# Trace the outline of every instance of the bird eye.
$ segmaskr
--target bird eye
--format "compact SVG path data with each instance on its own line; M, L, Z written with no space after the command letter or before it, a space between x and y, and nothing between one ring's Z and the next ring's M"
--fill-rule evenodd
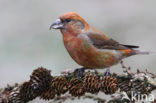
M70 22L72 20L70 19L65 19L66 22Z

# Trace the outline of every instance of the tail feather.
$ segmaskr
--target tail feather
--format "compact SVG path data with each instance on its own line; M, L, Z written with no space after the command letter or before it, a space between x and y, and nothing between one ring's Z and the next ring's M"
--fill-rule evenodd
M143 51L135 50L136 55L137 54L141 54L146 55L153 53L148 51Z

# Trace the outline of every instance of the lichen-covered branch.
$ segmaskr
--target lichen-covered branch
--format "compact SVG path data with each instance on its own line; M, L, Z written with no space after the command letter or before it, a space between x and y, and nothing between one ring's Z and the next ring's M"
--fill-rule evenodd
M122 95L123 97L122 92L125 92L130 98L130 93L131 91L135 91L135 93L145 94L149 95L152 91L156 89L156 82L150 78L156 79L154 78L156 78L155 74L148 71L143 72L139 70L138 69L136 73L132 72L130 68L125 66L122 61L122 66L125 74L120 74L122 75L116 74L114 73L109 76L103 76L103 73L97 72L98 71L92 72L88 71L84 72L82 78L80 79L77 78L77 73L69 71L66 71L62 72L60 76L53 76L51 75L51 71L46 69L47 68L40 67L33 71L33 72L30 77L30 80L26 81L21 84L16 84L12 86L9 85L4 88L3 87L0 91L0 103L26 103L38 97L45 100L51 100L51 103L57 102L61 103L67 99L69 99L73 100L77 98L87 98L95 100L93 101L98 101L98 103L122 103L121 101ZM102 92L107 95L111 95L111 100L106 100L106 98L101 98L97 96L94 95L100 92ZM131 103L136 101L126 100L122 100L125 102L129 103ZM116 94L115 96L113 95L112 97L112 94Z

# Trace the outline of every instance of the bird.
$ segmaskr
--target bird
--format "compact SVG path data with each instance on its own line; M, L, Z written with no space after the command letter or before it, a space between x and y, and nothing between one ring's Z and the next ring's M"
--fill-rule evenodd
M102 32L89 25L84 19L75 12L68 12L63 14L58 18L58 19L51 24L50 29L59 29L61 33L63 38L63 42L66 49L73 60L78 64L86 69L100 69L109 68L112 66L117 64L122 61L122 59L135 55L140 54L149 54L149 52L136 50L140 47L139 46L122 44L113 39Z

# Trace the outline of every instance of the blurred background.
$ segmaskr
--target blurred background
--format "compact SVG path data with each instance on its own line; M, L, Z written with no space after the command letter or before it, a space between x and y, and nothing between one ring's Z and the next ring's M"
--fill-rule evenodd
M70 57L63 45L62 36L58 30L49 30L49 27L53 21L57 19L60 15L67 12L72 11L76 12L82 17L91 25L102 31L114 39L124 44L140 45L140 50L156 52L156 0L97 0L34 0L0 0L0 89L8 84L13 84L16 82L20 83L26 80L29 80L29 76L36 67L42 66L46 68L51 69L53 75L58 75L62 71L66 69L72 69L80 67ZM131 66L134 71L138 68L142 70L149 69L150 72L156 73L156 54L152 53L154 54L148 55L143 55L133 56L124 60L127 66ZM119 73L123 71L122 70L120 64L112 67L110 71ZM75 101L66 101L66 103L73 102L77 103L78 102L85 103L89 101L91 103L95 103L91 100L81 100ZM44 101L36 99L29 103L41 103Z

